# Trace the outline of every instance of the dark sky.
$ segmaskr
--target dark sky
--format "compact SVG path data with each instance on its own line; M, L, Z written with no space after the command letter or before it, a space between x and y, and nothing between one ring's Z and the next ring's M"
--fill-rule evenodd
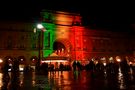
M77 12L81 14L83 18L83 21L84 25L91 26L89 27L95 28L110 29L114 30L123 31L128 29L132 29L131 24L135 23L134 22L135 15L133 14L134 8L135 7L128 7L127 9L127 6L123 5L120 6L118 3L118 5L110 3L108 4L97 2L91 2L83 0L56 0L58 1L54 0L21 0L23 1L17 0L19 1L9 0L8 1L4 0L6 1L0 3L0 12L1 10L0 20L13 20L26 21L30 21L34 19L36 19L40 17L40 11L44 10L42 9L58 10L62 10L72 12Z

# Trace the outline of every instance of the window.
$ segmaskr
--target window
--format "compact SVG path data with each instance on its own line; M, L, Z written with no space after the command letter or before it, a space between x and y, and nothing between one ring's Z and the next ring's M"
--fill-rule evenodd
M19 48L21 49L25 49L25 48L24 44L21 44Z
M96 48L94 47L93 46L92 51L96 51Z
M45 19L42 19L46 22L50 23L53 22L53 15L50 13L45 13L43 18Z
M37 47L36 43L33 43L32 45L32 49L36 49Z
M12 49L12 40L11 36L8 36L7 43L6 42L7 47L5 48L9 49Z
M88 49L85 47L82 49L86 51Z

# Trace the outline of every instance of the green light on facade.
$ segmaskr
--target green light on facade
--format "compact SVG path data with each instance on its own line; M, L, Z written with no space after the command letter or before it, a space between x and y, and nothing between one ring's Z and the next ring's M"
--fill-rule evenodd
M56 25L51 23L42 23L42 24L46 29L45 33L44 31L43 34L43 57L47 57L48 56L52 53L53 53L53 44L55 40L55 31Z

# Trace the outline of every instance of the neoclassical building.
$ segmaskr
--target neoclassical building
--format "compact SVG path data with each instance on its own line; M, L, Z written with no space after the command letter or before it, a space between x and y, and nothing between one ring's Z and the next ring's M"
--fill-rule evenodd
M99 60L104 57L108 61L110 57L114 59L118 56L121 58L123 58L126 56L134 57L134 53L135 45L133 36L129 35L129 33L103 30L98 30L92 29L82 25L82 18L80 14L65 12L59 11L55 11L45 10L41 12L41 19L40 23L44 26L44 30L41 30L36 27L37 23L19 22L0 22L0 58L3 60L8 60L12 62L13 59L16 59L20 61L20 64L31 65L35 65L36 61L39 57L39 51L42 62L53 62L58 63L62 62L66 64L71 64L73 60L74 61L76 60L82 63L82 64L86 64L92 59L99 59Z

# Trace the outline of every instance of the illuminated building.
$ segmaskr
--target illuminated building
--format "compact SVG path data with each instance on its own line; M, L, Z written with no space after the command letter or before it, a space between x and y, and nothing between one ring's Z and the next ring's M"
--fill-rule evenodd
M82 23L80 14L72 13L57 11L50 11L46 10L42 12L41 13L41 20L43 25L46 29L47 31L43 33L43 39L42 44L43 42L42 56L42 60L45 62L53 62L53 60L56 60L56 62L60 62L60 60L61 59L66 62L68 62L68 64L72 63L72 61L77 60L81 62L82 64L86 64L92 59L99 59L105 57L107 60L111 57L115 58L117 56L125 57L126 56L132 56L133 54L132 47L133 49L132 43L131 45L132 40L129 36L128 33L122 32L105 31L101 30L95 30L85 27L87 26L82 26ZM35 65L36 61L38 58L38 33L34 33L33 30L35 27L36 23L6 22L1 22L0 31L0 58L5 59L9 59L7 60L11 61L15 58L16 58L21 61L20 62L20 63L25 64Z

